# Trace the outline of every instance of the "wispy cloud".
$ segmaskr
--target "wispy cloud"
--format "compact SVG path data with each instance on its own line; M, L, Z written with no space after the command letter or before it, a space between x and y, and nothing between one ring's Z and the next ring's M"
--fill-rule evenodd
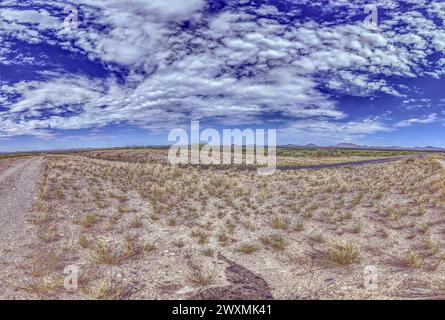
M339 122L335 122L323 120L303 120L297 121L280 131L281 134L288 138L292 138L296 141L316 141L324 143L333 143L341 141L350 141L362 138L368 135L381 132L389 132L393 130L383 123L375 119L365 119L361 121Z
M433 113L425 117L419 118L415 118L404 120L399 122L394 126L399 127L408 127L417 124L427 124L436 122L440 120L436 113Z

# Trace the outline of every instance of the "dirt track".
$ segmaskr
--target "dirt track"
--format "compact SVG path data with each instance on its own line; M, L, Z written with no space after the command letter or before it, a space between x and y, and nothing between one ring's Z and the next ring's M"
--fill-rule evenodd
M358 161L352 162L337 163L331 164L313 165L307 166L295 166L277 167L277 170L284 170L282 171L291 170L317 170L333 168L362 166L373 164L380 164L392 162L406 159L415 158L420 158L425 156L423 155L413 155L411 156L406 156L390 157L378 159Z
M17 297L15 291L17 287L17 281L21 279L20 270L16 268L24 254L22 254L29 241L26 230L26 221L28 213L34 200L36 183L40 174L43 158L23 158L14 160L0 172L0 298L12 299Z

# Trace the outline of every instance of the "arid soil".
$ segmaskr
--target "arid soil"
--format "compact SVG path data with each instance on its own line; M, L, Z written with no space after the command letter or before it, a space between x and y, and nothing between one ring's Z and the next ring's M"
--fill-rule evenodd
M444 171L437 161L430 159L407 159L391 163L314 171L288 171L265 177L247 172L177 168L164 164L147 164L92 159L75 156L48 156L41 180L32 223L38 255L29 258L29 265L44 266L32 273L33 284L25 289L25 296L48 298L149 299L232 298L320 299L392 298L438 296L444 288L443 243L445 186ZM61 287L62 271L66 265L77 265L82 272L81 289L75 292L68 292ZM364 267L377 266L380 286L375 291L364 287Z
M6 297L41 299L280 299L391 299L433 297L443 294L445 287L444 245L445 213L445 171L435 159L405 159L395 162L354 167L278 172L271 176L261 176L253 172L174 167L164 163L141 163L104 160L99 151L96 158L74 155L45 156L32 213L23 218L25 209L19 213L17 233L9 242L17 261L2 268L1 274L8 277L9 285ZM69 291L63 287L64 267L75 264L80 270L79 290ZM43 160L20 160L12 166L5 163L6 173L18 167L33 173ZM378 270L378 288L371 289L364 286L364 271L368 265ZM12 213L0 211L6 219L13 221ZM23 196L24 208L33 200ZM32 195L31 184L22 187ZM20 238L20 230L26 230L26 237ZM14 245L24 238L22 248Z
M19 292L19 279L23 278L23 271L17 268L24 256L24 254L32 238L27 235L27 225L26 220L34 198L36 194L36 184L40 175L43 159L40 158L7 159L1 167L0 176L0 253L0 298L5 299L11 299L22 296Z

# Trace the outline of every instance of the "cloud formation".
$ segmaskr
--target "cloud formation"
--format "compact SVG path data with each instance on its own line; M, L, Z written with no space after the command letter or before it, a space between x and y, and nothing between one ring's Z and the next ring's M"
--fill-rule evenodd
M415 124L428 124L433 123L439 121L439 118L437 114L435 113L433 113L425 117L419 118L414 118L401 121L396 124L396 127L408 127Z
M94 128L121 123L127 123L153 130L165 130L197 119L241 125L286 119L283 132L304 135L311 134L339 139L388 131L391 126L396 128L436 120L430 117L400 121L393 124L372 120L368 115L352 120L336 97L340 95L367 97L382 95L404 98L414 89L392 79L414 78L424 76L439 78L444 74L445 64L428 58L432 55L445 50L445 33L440 26L444 19L443 3L434 1L424 5L409 1L376 0L376 5L385 13L378 30L369 30L363 25L365 1L331 1L322 9L333 14L323 18L303 17L300 8L317 4L302 1L298 7L290 0L285 9L268 0L262 6L250 1L228 1L222 10L212 11L208 2L203 0L107 0L78 0L79 24L78 30L69 30L63 25L65 1L31 1L17 1L1 2L0 39L5 45L0 51L0 64L39 63L36 57L19 57L12 47L19 41L30 44L46 44L99 64L110 72L105 76L94 77L84 74L68 75L63 66L49 66L38 81L1 82L0 135L50 135L55 130Z

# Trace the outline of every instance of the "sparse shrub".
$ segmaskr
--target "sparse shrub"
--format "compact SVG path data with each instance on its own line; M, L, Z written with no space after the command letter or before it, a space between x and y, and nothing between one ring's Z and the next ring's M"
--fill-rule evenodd
M426 249L430 250L434 256L439 257L441 256L441 245L439 241L434 241L430 235L425 241L425 245Z
M311 219L313 217L314 213L314 211L307 210L302 214L303 218L307 219Z
M303 222L297 222L294 226L293 230L297 232L299 232L304 231L305 227Z
M154 244L146 242L143 246L143 251L147 253L149 253L155 250L156 250L156 246Z
M360 251L358 247L350 243L339 243L330 248L327 254L327 258L330 263L336 266L345 266L359 262Z
M418 208L417 213L417 215L422 216L426 214L426 210L425 207L421 206L423 207Z
M363 193L361 193L359 194L352 199L350 204L349 207L350 209L354 208L361 203L361 202L363 198Z
M42 225L52 220L52 218L50 214L46 212L39 212L33 215L32 215L29 221L33 224L37 226Z
M238 251L244 254L251 254L256 252L260 250L258 246L251 244L243 244L239 247Z
M193 285L197 287L204 287L209 285L213 283L215 278L215 272L204 271L202 268L198 267L194 267L192 271L191 269L186 276L188 281L189 282Z
M385 215L391 220L397 221L400 220L401 216L399 212L394 208L386 208L385 211Z
M34 278L30 280L26 281L26 283L21 287L24 291L35 294L39 296L44 296L52 293L63 288L63 278L56 274L51 275L45 275L39 278Z
M308 210L312 212L318 209L318 204L314 203L308 207Z
M63 191L64 190L61 190L60 188L56 190L56 194L57 198L61 200L64 199L65 199L65 195Z
M314 233L309 236L309 238L313 241L319 243L324 243L326 240L323 234L321 233Z
M172 243L175 247L179 248L183 248L185 245L185 243L183 239L179 239L172 242Z
M209 257L213 257L214 255L214 250L212 248L208 248L202 251L202 252L205 256Z
M92 298L102 300L122 300L127 298L131 293L131 287L128 285L114 278L103 279L97 280L90 285L87 292Z
M86 249L84 248L89 248L91 245L91 241L86 235L82 234L79 237L79 244L82 248Z
M350 212L348 212L344 215L344 219L347 220L351 220L353 217L353 213L349 211Z
M125 238L122 248L122 254L123 258L128 259L133 257L141 253L142 249L138 243L138 238L135 236L130 235L126 235Z
M374 199L377 200L381 200L383 197L383 193L381 192L377 192L376 194L375 192Z
M218 239L219 243L223 246L226 246L229 240L229 238L226 233L223 232L218 235Z
M125 206L121 205L119 205L117 209L120 214L124 214L132 212L136 211L135 210L126 208Z
M272 227L272 228L277 229L285 230L289 227L290 223L291 222L287 219L285 219L275 216L273 217L272 217L270 222Z
M105 241L100 241L92 247L92 251L91 256L94 262L100 264L113 265L117 264L119 260L117 255L114 251L114 250L113 246L109 243Z
M47 243L55 241L58 237L58 234L56 229L54 228L45 228L38 231L38 237L42 242Z
M405 255L404 260L405 264L409 267L414 268L419 268L422 266L423 262L423 260L421 256L418 252L410 251Z
M359 223L355 223L357 224L354 224L352 228L352 232L357 234L361 232L363 227L363 224Z
M274 235L265 236L260 238L260 240L264 245L272 248L279 251L285 250L287 246L287 242L282 235L278 234L272 234Z
M130 222L130 227L133 228L138 228L142 227L143 223L142 221L143 217L139 215L135 215L137 216L134 216Z
M93 213L88 213L90 214L85 215L83 219L82 219L80 223L83 227L88 228L94 224L96 223L98 217L97 214Z
M430 227L428 223L421 223L423 224L419 224L418 227L420 232L422 233L426 233L428 232Z
M171 217L167 219L167 225L171 227L176 226L177 224L176 218L172 217Z
M197 243L201 245L208 243L208 235L201 231L192 231L191 235L192 237L197 239Z

